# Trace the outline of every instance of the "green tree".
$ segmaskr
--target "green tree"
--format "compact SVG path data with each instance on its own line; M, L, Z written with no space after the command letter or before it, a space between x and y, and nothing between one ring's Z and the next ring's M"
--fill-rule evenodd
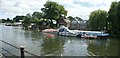
M24 16L24 21L22 23L24 27L26 27L30 26L32 19L32 17L29 12L28 15L27 13L25 18Z
M94 30L105 30L106 29L107 19L108 13L106 11L102 10L95 10L97 11L93 11L90 15L89 21L91 29Z
M30 19L32 19L32 15L29 13L25 15L27 16L26 17Z
M5 23L7 21L5 19L1 19L1 23Z
M17 22L21 22L19 21L22 20L26 17L24 16L17 16L13 18L13 21Z
M112 2L110 9L108 13L109 13L108 20L109 25L108 23L108 29L109 31L113 36L120 37L120 22L119 24L120 20L120 1L118 2Z
M30 21L33 23L35 23L36 26L39 27L42 20L43 19L34 18L34 19Z
M67 12L64 7L64 6L58 4L58 3L50 1L47 1L45 5L44 3L44 8L40 9L43 11L44 18L50 20L51 24L50 22L50 26L51 28L53 24L52 20L56 20L56 22L58 18L59 19L62 17L66 17L67 16Z
M79 17L75 17L75 19L82 20L83 20L83 19Z
M41 19L43 15L42 13L38 12L34 12L32 15L33 18L36 18Z
M74 17L70 16L68 16L69 20L71 21L75 19Z
M6 21L6 23L12 23L12 20L8 18L4 21Z
M76 19L79 20L84 20L79 17L75 17L69 16L66 18L69 18L70 21L72 21Z

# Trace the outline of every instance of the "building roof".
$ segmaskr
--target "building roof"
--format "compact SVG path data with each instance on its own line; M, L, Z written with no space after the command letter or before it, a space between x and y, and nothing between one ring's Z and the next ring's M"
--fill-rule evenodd
M63 19L66 23L70 23L71 21L68 19Z

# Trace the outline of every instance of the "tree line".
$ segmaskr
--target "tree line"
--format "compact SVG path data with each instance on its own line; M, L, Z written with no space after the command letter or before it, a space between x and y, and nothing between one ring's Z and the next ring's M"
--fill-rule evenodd
M28 14L25 15L27 16L18 16L14 17L12 21L8 18L7 19L7 20L2 19L2 22L13 22L11 23L16 22L20 22L18 21L23 20L22 22L25 27L30 25L31 23L35 23L37 27L40 27L42 23L42 22L46 22L48 24L45 26L52 28L57 27L58 19L65 19L67 15L67 10L65 10L64 6L61 5L55 2L49 1L48 1L44 4L44 8L41 8L41 11L43 12L37 12L37 11L32 14L28 13ZM96 10L92 12L91 12L89 17L88 24L90 28L90 30L100 30L105 31L109 33L113 36L118 37L120 37L120 22L119 24L120 20L120 10L119 12L120 8L120 1L118 2L112 2L112 3L108 12L107 12L103 10L99 10L101 9L97 10ZM68 16L67 19L68 17L70 21L71 21L75 19L82 20L81 18L77 17ZM54 20L57 22L54 26L53 21Z
M13 18L13 21L9 21L9 20L2 19L2 22L8 22L6 21L11 22L21 22L19 21L23 20L22 23L24 27L26 27L30 25L31 23L35 23L37 25L35 26L40 26L42 22L47 22L47 26L51 28L57 27L58 26L54 24L53 25L53 21L54 19L57 23L56 24L58 23L58 19L65 19L67 15L67 10L65 10L64 6L61 5L55 2L49 1L47 1L44 5L43 9L42 7L41 10L43 12L37 12L39 11L34 12L31 14L29 13L24 16L17 16ZM68 17L71 21L75 19L82 20L81 18L77 17L68 16Z
M89 24L92 30L103 30L108 32L114 37L120 37L119 33L120 35L120 1L118 2L112 2L112 3L108 12L107 12L103 10L98 10L91 12L89 19Z

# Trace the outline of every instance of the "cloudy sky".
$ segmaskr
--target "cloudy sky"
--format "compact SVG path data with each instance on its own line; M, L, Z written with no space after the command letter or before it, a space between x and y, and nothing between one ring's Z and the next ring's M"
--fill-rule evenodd
M100 9L108 11L110 7L111 3L111 2L116 1L120 1L120 0L48 0L50 1L54 1L61 5L63 5L68 12L68 16L75 16L73 17L77 16L82 18L83 19L88 20L88 18L89 16L92 11ZM5 19L8 18L12 19L13 18L17 15L26 15L27 13L31 13L31 14L35 11L37 11L41 12L41 8L45 7L43 6L47 0L0 0L0 19L5 18Z

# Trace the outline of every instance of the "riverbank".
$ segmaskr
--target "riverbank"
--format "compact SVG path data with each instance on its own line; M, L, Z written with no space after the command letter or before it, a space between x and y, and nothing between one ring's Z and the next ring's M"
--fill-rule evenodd
M39 28L30 26L26 27L24 27L21 25L6 25L5 23L2 25L9 26L19 26L26 30L34 30L42 32L51 32L52 34L52 32L56 34L58 33L55 33L59 30L58 29L48 28L41 28L43 29ZM109 38L117 38L119 37L115 37L111 35L110 34ZM80 30L78 31L82 31L84 30Z

